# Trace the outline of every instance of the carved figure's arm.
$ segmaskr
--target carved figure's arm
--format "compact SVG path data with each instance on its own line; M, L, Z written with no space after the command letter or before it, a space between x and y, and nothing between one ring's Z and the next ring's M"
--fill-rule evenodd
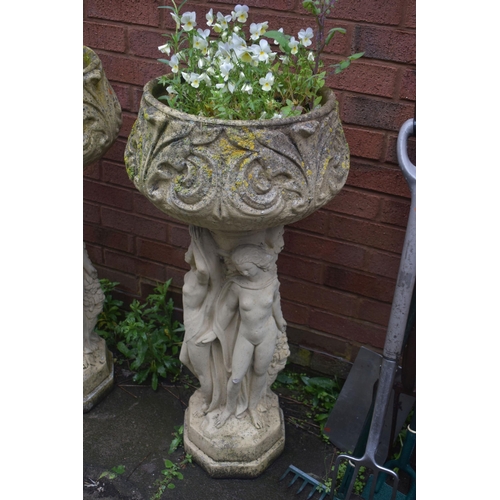
M283 316L280 303L279 288L277 286L274 295L273 304L272 309L273 307L273 315L275 319L277 326L280 331L285 332L287 324Z

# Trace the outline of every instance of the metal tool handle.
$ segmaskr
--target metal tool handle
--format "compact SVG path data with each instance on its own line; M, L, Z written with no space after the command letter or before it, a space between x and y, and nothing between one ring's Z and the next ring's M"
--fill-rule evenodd
M407 320L416 276L416 167L410 162L407 152L407 139L416 132L415 119L408 119L400 129L397 144L397 153L400 166L411 192L411 205L398 275L383 354L386 359L396 361L402 349Z

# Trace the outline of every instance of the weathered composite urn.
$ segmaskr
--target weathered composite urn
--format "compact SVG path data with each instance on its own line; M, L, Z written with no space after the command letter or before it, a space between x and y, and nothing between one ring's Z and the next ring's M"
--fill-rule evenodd
M256 477L283 451L285 437L283 416L276 396L269 388L284 365L289 352L286 334L286 324L281 311L276 262L283 245L283 226L307 217L333 198L344 185L349 170L349 152L338 114L338 105L332 90L324 90L322 107L301 116L282 119L242 121L212 119L186 114L170 108L157 99L162 88L153 80L145 86L137 121L130 134L125 154L126 171L138 190L164 213L190 225L191 243L185 257L190 266L183 287L185 336L180 359L200 381L200 387L192 396L185 416L184 447L212 477Z
M116 139L121 125L121 109L117 98L104 73L100 59L91 49L83 46L83 159L84 171L92 163L100 158L109 148ZM113 363L111 354L107 348L104 340L94 332L98 316L102 309L104 301L104 295L101 289L97 273L89 257L84 244L83 249L83 411L88 411L100 401L113 386Z

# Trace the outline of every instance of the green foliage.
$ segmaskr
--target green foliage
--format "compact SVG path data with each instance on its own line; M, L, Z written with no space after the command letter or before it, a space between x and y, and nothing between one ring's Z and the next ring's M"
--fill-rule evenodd
M173 481L176 479L179 480L183 480L184 478L183 474L179 470L184 467L188 464L192 464L192 455L187 454L180 464L176 464L170 460L164 459L164 468L161 472L164 477L160 480L156 481L155 485L157 489L153 496L152 496L150 500L160 500L163 494L166 489L175 489L175 485Z
M124 473L125 471L125 466L121 465L114 467L109 471L105 471L100 475L98 479L100 479L104 477L106 477L111 480Z
M106 342L109 348L115 347L117 342L116 333L116 329L123 315L122 309L123 303L121 300L114 299L111 293L119 283L117 282L112 282L107 279L101 279L100 282L101 288L105 296L105 300L103 304L103 309L98 317L95 330Z
M162 285L158 285L144 303L134 300L130 306L130 310L116 328L116 334L121 340L117 344L117 349L131 362L130 369L136 372L133 379L136 383L142 383L150 376L153 389L157 389L159 376L165 378L168 374L178 376L180 368L180 363L178 355L182 340L181 334L185 328L177 321L173 321L173 300L166 298L171 279Z
M180 446L182 445L183 441L183 435L184 427L185 426L182 425L174 427L175 431L174 434L173 432L174 438L171 443L169 449L168 453L171 454Z
M298 401L305 402L311 406L311 411L306 415L310 418L313 418L320 426L321 431L322 430L336 401L341 389L341 384L337 377L310 377L305 374L299 374L285 369L278 374L274 388L281 386L289 388L295 392ZM323 434L320 436L327 442L329 442L328 437Z
M158 82L165 87L165 94L158 97L171 107L191 114L226 119L269 119L299 115L321 105L321 100L318 96L327 76L321 57L323 51L337 33L346 34L343 28L332 28L325 34L325 22L335 0L305 0L303 5L316 19L316 32L310 27L300 30L295 36L284 33L282 28L270 29L267 21L247 25L249 7L245 5L236 5L230 15L215 14L212 8L206 15L206 20L196 19L196 12L180 12L186 1L179 5L171 0L172 5L160 7L168 9L176 24L175 33L165 34L168 42L158 48L161 52L172 57L157 59L169 68L169 74L158 77ZM347 68L351 62L364 54L358 53L333 66L335 74Z

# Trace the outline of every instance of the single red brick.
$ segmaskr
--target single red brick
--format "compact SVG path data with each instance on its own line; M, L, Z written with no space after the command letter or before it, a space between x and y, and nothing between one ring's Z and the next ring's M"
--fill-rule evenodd
M284 275L282 276L297 278L306 281L319 284L323 283L323 264L308 259L304 259L290 255L284 252L279 255L277 263L278 267L278 276Z
M335 289L375 299L384 302L390 302L393 297L395 285L395 281L380 277L362 273L347 269L343 269L334 267L328 267L326 271L325 284L326 285Z
M371 322L380 325L385 328L388 326L390 316L391 308L391 304L389 304L365 298L362 298L360 302L359 313L359 319Z
M367 344L376 347L383 347L385 339L386 330L378 325L353 319L323 311L312 311L310 315L310 320L309 327L326 332L341 338L345 339L350 342L355 341L365 345Z
M186 251L191 242L191 238L189 232L188 225L181 226L183 225L171 225L169 233L169 243L174 246L182 248Z
M126 41L125 28L121 26L91 22L84 22L83 27L83 41L85 45L94 49L101 49L109 51L119 52L123 53L126 49Z
M345 136L348 143L351 155L372 159L381 159L385 140L385 134L382 132L351 127L347 125L344 129Z
M102 159L102 180L107 183L112 184L120 185L126 188L135 190L133 183L129 179L126 173L126 171L123 165L103 160Z
M410 192L408 186L400 169L378 165L374 165L360 162L355 159L351 161L351 167L347 181L347 185L399 196L410 197Z
M128 32L129 48L129 53L134 55L152 59L165 58L169 59L167 55L161 53L157 48L165 43L165 39L160 31L153 31L145 29L134 29L130 28Z
M84 238L85 247L89 258L94 266L97 268L97 266L103 263L103 251L101 247L99 246L94 245L91 243L87 243Z
M380 198L378 195L367 193L366 191L354 189L345 186L334 199L323 208L337 212L372 220L376 218L379 210Z
M125 138L127 140L130 135L130 133L133 126L137 118L137 115L129 113L122 113L122 126L120 132L120 136Z
M400 103L362 96L347 95L344 97L343 108L341 111L341 120L347 123L380 129L398 131L403 123L409 118L413 117L415 108L413 104Z
M355 21L360 21L377 24L395 25L399 25L402 16L403 8L403 2L400 0L371 0L368 2L361 0L338 0L333 9L330 16L335 18L344 19Z
M282 297L288 300L313 307L321 309L335 312L349 316L356 314L358 304L357 299L353 295L329 289L323 286L291 279L281 276L280 281L281 285L280 289L280 293Z
M152 0L148 2L141 0L122 0L119 2L111 2L107 0L87 0L84 4L85 14L91 18L96 18L114 21L119 21L132 24L139 24L151 26L159 26L159 11L158 6L163 3L159 0Z
M394 254L374 249L367 249L366 254L366 259L363 268L364 271L396 280L402 256L399 254Z
M185 260L185 251L176 247L141 238L137 238L136 242L137 248L137 256L146 258L153 261L171 265L178 268L188 270L189 267Z
M117 162L123 162L124 154L126 145L126 141L122 138L119 137L111 146L109 150L103 155L103 158Z
M85 167L83 174L84 178L86 178L96 180L100 180L101 174L100 161L99 159Z
M119 300L123 300L122 296L128 296L126 297L135 296L136 297L139 290L139 281L137 276L122 272L109 267L99 266L97 269L99 278L105 278L113 282L117 282L119 283L113 296L116 296ZM131 299L126 302L129 303Z
M132 210L132 192L123 188L106 184L102 184L94 181L84 180L83 187L84 185L84 200L91 201L104 205L108 205L125 210Z
M406 0L406 7L403 18L403 25L408 28L416 28L416 0Z
M299 325L307 325L309 320L309 316L310 308L299 304L282 299L281 302L281 307L283 315L287 323L293 323Z
M84 222L98 224L100 223L100 207L92 203L83 202L83 218Z
M405 235L405 231L401 229L369 221L356 219L339 215L332 213L330 224L329 235L334 238L359 244L373 247L396 253L401 253Z
M103 247L111 248L129 253L134 253L134 238L132 235L118 231L111 230L107 228L100 227L86 224L88 225L84 225L84 240L100 245Z
M105 249L104 252L105 265L126 273L155 280L163 283L166 279L165 272L165 266L157 263L123 254L112 250Z
M289 225L289 227L301 228L306 230L321 234L323 234L327 231L328 223L328 214L324 211L320 209L309 216L293 224Z
M414 101L416 100L416 70L412 69L408 69L403 72L401 83L400 94L400 98L403 99Z
M398 71L397 68L384 65L361 62L363 60L359 60L353 62L348 68L339 74L332 73L327 77L326 82L327 86L337 89L366 94L393 98L395 91ZM337 60L328 61L328 64L340 62Z
M147 82L165 73L165 65L157 61L140 59L129 56L115 55L100 53L99 56L105 68L106 74L109 80L113 82L127 83L143 87Z
M318 351L336 356L347 357L345 356L348 350L346 340L337 338L323 332L313 330L308 327L304 328L294 327L289 324L287 328L287 335L289 344L301 348L314 352L318 352ZM316 312L311 311L311 315Z
M316 237L309 234L305 234L294 231L290 229L285 232L285 250L290 253L297 254L307 257L349 267L360 269L363 264L365 249L357 245L335 241L329 239Z
M364 25L356 25L354 33L354 52L365 52L364 57L401 63L411 64L415 64L416 60L416 37L414 32L393 29L376 26Z
M103 207L101 211L102 223L104 226L127 232L136 236L139 236L160 241L166 241L167 235L167 227L165 223L118 210Z
M379 220L380 222L397 225L406 229L410 207L410 200L404 200L389 198L385 198L381 200L381 210Z
M122 85L114 82L112 87L119 101L122 111L122 115L124 111L130 111L131 104L130 97L130 87L127 85Z

